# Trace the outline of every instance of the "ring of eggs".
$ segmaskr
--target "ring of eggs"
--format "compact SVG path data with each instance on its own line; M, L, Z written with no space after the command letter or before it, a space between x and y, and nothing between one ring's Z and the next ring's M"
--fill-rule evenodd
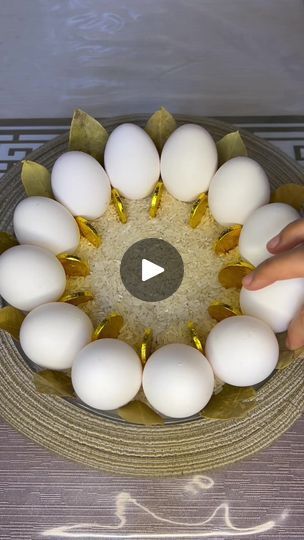
M144 130L134 124L123 124L112 131L105 148L104 168L91 156L79 151L67 151L56 160L51 175L52 190L56 200L34 196L20 202L14 212L14 230L20 244L5 251L0 258L0 295L11 305L28 313L23 321L20 332L21 347L29 359L41 367L58 370L71 368L72 384L79 399L95 409L110 410L121 407L134 398L142 385L149 403L163 415L179 418L195 415L208 403L214 391L214 374L224 382L238 386L255 385L269 376L277 365L279 350L275 332L285 331L304 298L304 279L294 279L278 282L258 291L241 290L240 301L243 315L223 320L212 329L207 339L205 356L198 350L187 345L171 344L160 348L151 355L143 370L139 357L133 348L120 340L105 338L92 342L93 326L87 315L77 307L57 301L63 294L66 284L65 271L56 256L60 253L73 253L79 243L79 232L74 216L97 220L109 207L112 186L128 199L142 199L152 193L160 175L168 192L178 200L189 202L208 191L209 208L215 220L223 226L243 225L239 244L241 256L255 266L272 255L266 248L267 242L289 223L299 218L299 214L288 205L279 203L269 204L270 188L266 174L258 163L247 157L233 157L217 170L218 160L216 146L210 134L199 125L187 124L175 130L165 143L160 157L153 142Z

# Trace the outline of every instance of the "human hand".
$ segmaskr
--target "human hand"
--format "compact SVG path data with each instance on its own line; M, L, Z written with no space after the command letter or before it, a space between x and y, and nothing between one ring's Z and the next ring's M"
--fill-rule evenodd
M265 287L276 281L293 278L304 277L304 219L300 219L286 226L278 235L268 242L267 249L275 256L266 260L260 265L250 274L243 279L243 284L246 289L251 290L257 290ZM289 349L294 350L304 346L304 309L303 307L291 322L288 329L288 334L286 344Z

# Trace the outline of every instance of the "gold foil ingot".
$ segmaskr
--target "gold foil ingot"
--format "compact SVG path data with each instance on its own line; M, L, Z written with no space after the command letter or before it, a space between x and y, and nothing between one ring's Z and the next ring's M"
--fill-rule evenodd
M94 331L92 336L92 340L95 340L105 338L111 338L115 339L118 338L119 334L124 323L123 317L117 313L113 313L108 316L98 325Z
M61 263L65 271L66 275L71 277L74 276L80 276L84 277L90 274L90 270L89 266L87 262L82 260L78 257L73 255L65 254L67 253L63 253L56 256Z
M148 359L151 354L152 346L153 332L151 328L147 328L144 333L143 340L141 344L140 350L140 354L141 360L143 365L145 365Z
M162 180L160 179L157 183L154 190L151 201L150 207L149 214L151 218L155 218L159 209L161 201L164 188L164 185Z
M192 341L195 347L202 353L204 353L204 348L201 340L198 335L195 327L193 322L189 320L188 324L188 328L190 331Z
M81 234L89 243L98 248L101 244L102 241L100 236L97 232L93 225L85 218L81 216L78 216L75 218L79 228Z
M230 317L240 315L241 313L237 309L230 306L221 302L216 301L211 304L208 308L208 312L211 318L215 319L218 322Z
M232 263L227 265L221 269L218 275L218 279L222 286L226 288L236 288L240 289L242 286L242 282L243 278L252 272L256 268L249 263L242 261L236 263Z
M119 220L124 224L127 223L128 218L126 210L123 203L119 192L116 188L112 188L112 200L114 204Z
M74 305L77 306L90 301L94 299L94 297L91 291L86 290L84 291L78 291L64 294L59 300L61 302L69 303Z
M219 255L225 254L238 246L240 234L242 229L242 225L235 225L223 231L217 240L214 246L215 253Z
M206 193L202 193L193 204L190 215L189 223L192 228L196 228L201 222L205 214L208 207L208 198Z

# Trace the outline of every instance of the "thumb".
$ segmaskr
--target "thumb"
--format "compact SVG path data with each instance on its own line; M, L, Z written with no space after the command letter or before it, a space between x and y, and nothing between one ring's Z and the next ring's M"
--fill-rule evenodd
M289 326L288 330L287 345L290 350L295 350L299 348L304 346L304 307L301 310L292 321Z

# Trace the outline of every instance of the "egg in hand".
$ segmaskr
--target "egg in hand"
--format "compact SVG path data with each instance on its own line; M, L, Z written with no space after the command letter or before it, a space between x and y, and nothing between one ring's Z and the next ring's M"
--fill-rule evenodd
M265 260L273 255L267 250L267 243L278 234L288 225L292 222L300 218L299 214L292 206L282 203L271 203L260 207L250 214L248 218L245 222L240 234L239 243L239 248L241 256L255 266L257 266Z

